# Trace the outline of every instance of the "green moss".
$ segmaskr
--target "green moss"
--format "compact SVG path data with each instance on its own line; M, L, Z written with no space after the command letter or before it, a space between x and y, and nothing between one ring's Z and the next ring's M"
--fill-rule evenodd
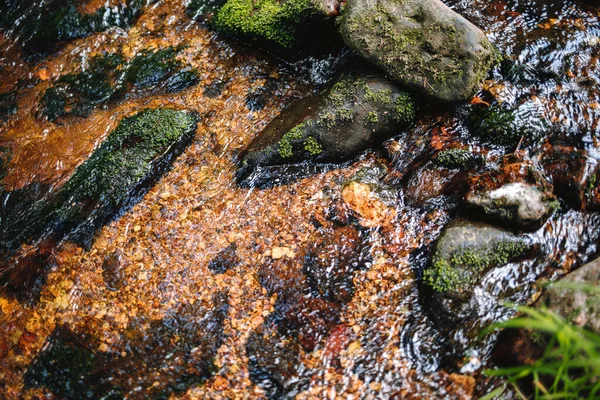
M413 121L416 117L416 104L414 100L413 96L406 92L401 92L398 97L394 103L394 113L393 118L398 122L405 123L409 123Z
M457 148L441 151L437 156L435 160L437 164L446 168L452 169L457 168L466 169L473 160L473 154L469 150Z
M313 136L309 136L304 142L304 149L312 156L316 156L322 153L323 150L321 145L319 143Z
M63 189L62 198L67 198L66 204L76 203L88 199L101 199L110 206L116 206L126 199L129 192L147 176L151 170L153 161L186 135L190 135L196 124L195 117L187 112L170 109L149 109L123 119L118 126L84 164L79 167Z
M45 91L41 99L41 111L51 122L59 118L68 115L87 116L91 110L99 104L105 103L121 89L120 83L121 79L123 58L120 54L111 54L104 56L96 56L91 60L88 68L77 74L70 73L63 76L52 86Z
M170 92L181 90L198 82L198 76L195 70L185 68L176 58L179 48L170 47L156 51L145 50L128 64L120 53L113 53L92 58L87 68L78 73L69 73L59 78L56 83L45 91L41 99L41 111L50 121L54 121L62 117L71 115L85 117L95 108L120 97L125 93L128 87L124 81L130 82L140 88L149 88L161 84Z
M278 144L278 151L281 158L289 158L293 156L294 152L294 145L302 139L306 135L306 131L307 127L311 125L311 121L305 121L284 134Z
M434 259L431 267L424 271L423 281L436 291L441 292L452 290L459 290L464 287L474 284L480 279L480 274L491 267L504 265L522 256L528 251L529 247L525 242L504 240L493 244L486 248L465 248L457 250L448 256L442 257L438 255L434 255Z
M179 49L172 47L153 51L144 51L132 60L127 70L126 77L127 81L141 87L146 87L158 84L162 80L181 67L181 63L175 58Z
M284 47L290 47L294 41L294 34L297 26L308 18L314 11L310 0L285 0L281 2L274 0L228 0L218 11L213 20L213 24L218 31L226 34L254 39L266 39Z
M506 146L516 146L523 136L527 139L535 139L538 135L533 129L516 121L515 110L503 108L497 105L493 105L489 107L476 106L470 114L467 121L471 133L489 143Z
M372 91L370 87L365 84L364 87L364 100L370 102L381 104L391 104L392 102L391 94L392 94L391 90L387 89L381 90L376 92Z
M379 121L379 117L376 111L370 111L364 118L365 122L366 122L373 125L378 123Z

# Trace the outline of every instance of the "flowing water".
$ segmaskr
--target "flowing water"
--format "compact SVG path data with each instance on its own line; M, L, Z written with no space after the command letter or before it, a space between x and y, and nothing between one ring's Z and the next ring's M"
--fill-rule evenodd
M485 157L485 170L499 169L503 154L516 151L483 143L471 135L465 123L465 105L425 114L414 129L342 166L304 166L256 174L270 184L241 188L234 180L239 154L283 108L320 89L343 68L348 52L344 49L288 62L218 35L186 16L184 0L158 0L144 6L138 14L114 23L110 11L123 2L90 0L76 6L80 13L92 13L106 5L103 21L91 33L48 44L38 53L17 20L0 29L0 103L7 116L0 126L2 157L2 223L23 212L33 200L51 198L124 117L147 108L167 107L197 111L200 121L191 143L159 179L125 204L87 241L51 239L51 232L2 254L0 305L0 390L2 398L315 398L469 398L490 391L497 383L482 376L493 338L474 344L467 340L469 327L438 327L430 321L418 286L432 244L457 211L456 197L441 190L456 183L451 175L439 173L429 161L434 151L444 146L467 145ZM526 158L537 165L544 146L558 143L585 154L585 167L592 170L600 159L600 92L600 10L573 1L511 0L453 0L446 3L480 26L504 56L479 98L489 95L516 109L517 122L543 132L540 139L528 144ZM566 202L539 230L526 236L540 248L538 257L498 269L486 277L474 304L480 325L512 314L495 300L500 293L507 302L528 303L539 293L538 282L561 276L595 255L600 238L600 214L574 209ZM125 85L125 93L109 101L100 101L83 115L68 114L52 122L41 115L40 99L61 76L87 69L96 54L120 53L126 61L145 51L175 47L180 64L197 72L197 79L185 88ZM344 185L355 176L365 176L381 190L391 217L375 228L356 220L341 198ZM22 2L37 19L46 2ZM0 9L15 2L4 0Z

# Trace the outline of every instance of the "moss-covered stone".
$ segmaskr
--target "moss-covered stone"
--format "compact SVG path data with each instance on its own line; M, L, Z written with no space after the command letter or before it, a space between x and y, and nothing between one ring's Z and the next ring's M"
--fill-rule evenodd
M480 279L480 274L491 267L504 265L513 260L523 255L529 248L524 242L506 240L502 240L484 247L476 248L467 248L457 249L448 256L441 257L438 255L434 256L434 261L431 268L425 271L423 278L426 283L435 290L439 292L452 291L460 291L462 287L473 285Z
M190 141L197 123L196 117L192 113L170 109L148 109L123 119L117 127L91 156L88 160L78 167L66 184L51 198L37 201L27 211L3 221L0 240L4 248L13 249L21 244L35 239L46 232L52 232L59 239L75 231L74 239L88 240L92 237L79 237L80 233L93 235L95 230L113 217L121 208L132 205L140 194L144 193L152 179L156 179L168 167L174 156L178 155ZM77 232L76 228L84 223L90 225L87 229Z
M524 121L518 121L516 114L516 110L504 107L497 104L490 106L476 105L469 114L467 121L471 134L489 143L504 146L515 146L523 139L529 141L535 140L539 138L543 132L529 125Z
M285 0L280 2L275 0L228 0L215 14L212 23L217 30L225 34L252 39L266 39L284 47L289 47L293 44L296 27L310 17L315 11L310 0Z
M72 73L64 75L58 79L56 83L45 91L40 100L42 114L47 117L49 121L54 121L64 116L72 115L86 117L95 107L108 101L122 92L123 58L120 54L111 54L107 55L94 57L86 69L76 74Z
M531 245L522 238L504 230L488 225L461 220L457 220L445 228L435 247L430 265L423 273L423 282L438 293L449 293L452 298L466 300L471 294L474 287L484 274L493 268L505 265L522 257L531 249Z
M148 89L158 86L163 87L170 92L181 90L197 83L199 79L196 71L185 67L176 57L181 48L171 47L155 51L146 50L134 58L128 63L120 53L113 53L93 57L87 68L78 73L70 73L62 76L50 87L45 91L40 100L41 112L50 121L56 121L62 117L73 116L87 117L93 109L125 94L132 85L140 89Z
M470 151L466 149L456 148L444 150L436 155L435 162L440 166L451 169L465 169L469 167L475 159L475 155Z
M154 51L150 50L143 51L133 59L127 69L126 78L127 81L134 84L139 87L147 87L155 85L172 73L177 69L181 67L181 63L175 58L179 50L173 47L166 48Z
M371 144L385 139L407 127L414 121L416 110L415 100L412 96L381 76L373 75L358 76L351 74L341 78L327 91L313 98L304 99L288 109L279 117L267 126L259 138L251 145L242 162L241 175L260 165L264 166L294 163L309 160L319 162L338 162L347 160ZM399 108L403 109L400 115L395 111Z
M416 90L444 101L453 101L466 100L476 92L491 66L494 60L493 48L483 32L446 6L439 0L404 0L400 1L370 0L355 0L347 3L343 10L339 28L346 43L355 51L369 61L384 69L391 77Z

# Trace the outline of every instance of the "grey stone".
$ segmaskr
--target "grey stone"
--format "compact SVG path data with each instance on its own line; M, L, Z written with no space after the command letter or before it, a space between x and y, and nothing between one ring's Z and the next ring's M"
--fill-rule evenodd
M572 323L578 326L586 328L600 334L600 288L598 285L600 281L600 257L568 275L556 284L550 287L541 297L536 306L544 306L567 319Z
M332 87L321 94L298 101L272 121L250 145L243 156L241 168L238 172L238 181L243 181L257 166L269 166L291 164L308 160L320 163L331 163L347 161L371 145L382 141L401 131L412 123L416 115L416 107L413 97L399 87L396 83L377 74L359 73L342 76Z
M484 33L474 25L438 0L349 0L342 13L339 29L346 43L357 53L382 69L394 79L422 93L444 101L463 101L475 94L493 64L494 50Z
M492 218L500 220L506 224L524 229L534 229L542 225L551 213L554 205L554 198L551 193L546 193L535 186L530 184L519 182L515 182L506 184L498 188L481 192L471 192L467 194L466 200L468 204L479 209Z

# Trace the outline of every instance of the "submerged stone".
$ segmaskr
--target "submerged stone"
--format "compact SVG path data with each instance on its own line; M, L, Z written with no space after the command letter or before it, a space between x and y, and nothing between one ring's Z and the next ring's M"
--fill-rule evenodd
M600 290L597 283L600 282L600 259L596 259L571 273L561 280L549 287L536 304L536 307L545 307L567 319L571 323L590 330L600 334Z
M595 210L600 208L600 168L595 160L583 150L578 149L572 146L562 145L553 145L547 144L541 156L541 162L545 171L551 176L553 183L555 194L566 201L571 207L584 210Z
M492 268L504 265L523 256L530 247L525 240L511 233L489 225L462 220L457 220L445 228L436 245L432 258L431 264L424 272L422 281L437 292L446 294L455 298L466 299L482 275Z
M474 95L485 78L494 61L495 56L493 48L483 32L471 23L438 0L349 0L343 11L339 27L344 40L353 50L366 59L386 71L391 77L415 90L443 101L463 101Z
M3 248L14 249L23 242L34 239L48 230L56 234L62 232L61 236L72 232L77 235L84 235L84 231L91 233L117 213L121 208L132 204L147 188L148 184L166 169L173 159L191 141L197 122L195 115L189 112L170 109L147 109L129 117L124 118L117 127L91 156L88 160L78 167L72 177L52 198L34 203L26 213L13 215L12 219L3 221L1 243ZM89 224L89 229L75 229L84 223Z
M533 127L528 121L521 121L517 119L516 110L496 104L492 104L491 106L477 105L472 109L467 119L467 123L470 133L488 143L503 146L517 146L521 140L533 141L541 137L544 133L539 128Z
M412 95L404 91L392 82L378 75L352 74L343 77L324 93L298 101L269 124L251 144L244 154L238 178L242 180L257 167L296 163L308 160L321 163L347 161L369 146L400 132L414 121L416 116L416 105Z
M475 293L480 281L492 270L520 260L530 254L533 246L524 238L490 225L458 219L447 226L436 243L430 263L423 273L422 281L423 285L422 297L430 315L440 328L453 330L457 321L461 321L468 325L477 324L478 307ZM471 332L474 336L478 336L476 332Z
M88 67L78 73L71 73L61 76L53 85L46 89L40 101L40 112L51 122L59 120L63 117L74 116L87 117L93 109L121 97L133 87L146 90L158 87L163 87L169 92L179 91L199 82L199 78L196 70L185 68L184 64L176 59L179 48L169 47L164 49L154 51L148 49L144 50L128 63L121 53L113 53L92 57Z

